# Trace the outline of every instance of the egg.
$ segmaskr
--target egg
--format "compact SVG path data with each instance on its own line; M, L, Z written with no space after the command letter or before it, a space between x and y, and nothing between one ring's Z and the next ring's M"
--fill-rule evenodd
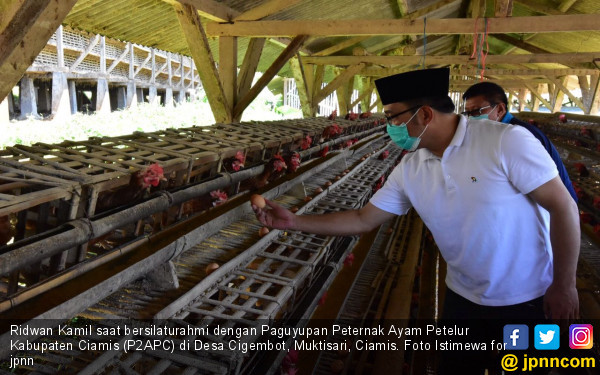
M221 266L217 263L211 263L206 266L205 271L206 275L209 275Z
M318 194L318 193L322 193L323 191L324 190L320 187L318 187L313 191Z
M267 227L264 227L260 228L259 232L259 236L262 237L269 233L269 229Z
M261 209L265 207L266 205L265 199L262 196L257 194L253 194L250 198L250 200L251 204Z
M308 202L312 200L312 197L308 196L307 195L304 199L305 202Z
M332 183L331 181L327 181L325 184L325 186L329 187L330 185L331 187Z
M293 207L289 210L293 213L295 213L299 211L299 208L295 206Z

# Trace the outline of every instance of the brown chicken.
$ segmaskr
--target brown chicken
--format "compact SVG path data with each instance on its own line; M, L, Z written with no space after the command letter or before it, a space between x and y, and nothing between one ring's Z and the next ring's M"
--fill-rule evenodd
M246 157L242 151L238 151L235 156L224 160L223 165L226 171L230 172L232 171L236 172L244 168L245 164Z
M188 201L183 203L182 212L182 216L186 217L194 213L201 212L224 203L228 200L228 194L221 190L214 190L209 193L194 199Z
M155 163L140 171L133 173L131 177L128 185L112 190L100 193L97 201L95 213L98 213L133 202L142 198L151 186L157 187L160 182L166 180L163 173L163 169L160 165Z
M273 157L265 166L263 172L259 175L241 182L239 192L250 190L253 191L263 187L269 183L276 180L284 174L288 168L284 159L280 154L273 155Z

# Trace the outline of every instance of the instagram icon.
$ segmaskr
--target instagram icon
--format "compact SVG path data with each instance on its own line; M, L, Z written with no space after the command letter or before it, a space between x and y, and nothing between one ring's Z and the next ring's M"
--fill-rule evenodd
M571 324L569 331L569 345L571 349L591 349L593 345L593 329L592 325L588 324Z

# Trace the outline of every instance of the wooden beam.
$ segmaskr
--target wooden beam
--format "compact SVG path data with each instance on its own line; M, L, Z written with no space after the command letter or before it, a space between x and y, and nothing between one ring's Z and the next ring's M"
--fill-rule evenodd
M350 79L344 82L338 87L335 89L337 98L339 111L338 116L344 116L351 111L350 101L350 97L349 92L351 92L354 84L354 75Z
M459 1L455 0L442 0L435 3L408 14L407 17L409 19L416 19L427 16L429 14L437 10L450 5Z
M65 70L64 59L64 54L63 33L63 27L64 26L60 25L57 30L56 33L56 38L57 60L57 65L60 70L63 71Z
M524 110L526 103L526 90L521 88L516 92L519 103L518 109L519 107L519 112L521 112Z
M369 36L361 36L349 38L333 46L312 54L312 56L327 56L344 49L350 47L363 41L369 38Z
M0 2L0 33L4 31L19 10L23 2L22 0L4 0Z
M600 58L600 52L585 52L581 53L539 54L505 55L488 55L486 59L486 64L515 64L538 63L570 64L577 63L590 62L596 59ZM363 63L373 64L386 66L401 65L416 65L420 63L422 56L417 55L413 56L337 56L315 57L308 56L304 58L305 62L318 65L334 65L345 66ZM463 65L474 64L475 60L470 59L470 56L460 55L441 55L433 56L427 56L426 63L430 65L462 64Z
M590 99L591 101L590 114L597 114L599 110L600 104L600 77L596 76L597 77L591 77L590 81L590 89L592 94Z
M252 21L264 18L271 15L293 6L301 2L303 0L269 0L243 13L238 16L234 17L233 21Z
M539 108L540 102L544 104L548 102L542 97L540 92L541 90L541 85L535 85L535 87L530 85L531 86L526 86L529 90L531 94L532 107L532 111L537 112L539 112Z
M600 75L600 71L593 69L497 69L491 68L493 69L486 69L484 74L494 76L502 75L517 76L542 76L555 77L569 75L591 75L596 76ZM451 71L451 75L479 75L476 68L462 68L460 69Z
M100 40L100 35L96 34L94 38L90 40L90 42L86 48L78 57L69 68L71 72L72 71L77 68L77 67L85 58L97 44Z
M241 15L241 12L222 4L223 3L212 0L161 0L172 5L175 4L186 4L194 7L198 11L199 15L212 21L217 22L230 22L235 18ZM267 40L270 42L284 48L288 45L290 40L286 38L275 38ZM301 52L308 54L311 51L301 50Z
M495 17L512 17L513 0L495 0Z
M290 66L296 85L298 92L302 110L303 115L305 118L312 117L316 116L316 107L312 105L312 93L309 88L308 82L303 65L301 63L301 57L298 56L290 59Z
M424 20L389 19L387 20L353 20L349 22L345 20L299 20L277 21L255 21L221 24L212 22L207 24L207 34L211 36L227 36L266 37L298 35L346 36L353 35L391 35L406 34L419 35L423 33ZM488 34L521 33L539 33L600 30L600 14L579 14L577 15L488 18ZM457 19L432 19L427 21L427 35L442 34L470 34L474 32L484 33L485 22L478 22L475 31L472 19L455 18Z
M149 52L147 57L137 69L136 68L133 75L134 79L140 71L145 68L145 67L152 57L152 53L150 52Z
M590 78L593 82L593 79L598 77L589 76L585 75L578 75L578 80L580 88L582 95L582 101L585 107L584 112L586 114L590 114L591 107L592 103L591 98L592 100L592 94Z
M585 111L585 107L579 98L575 97L570 91L563 83L564 80L566 80L566 76L564 79L558 79L553 77L549 77L549 78L556 86L559 89L565 94L567 95L572 102L584 111Z
M408 13L408 1L406 0L396 0L398 7L400 15L400 17L403 17L407 15Z
M546 15L563 15L564 13L552 7L550 7L543 5L539 3L526 0L516 0L516 2L520 5L529 9L530 10Z
M151 85L154 85L155 84L156 72L156 52L154 48L152 48L150 52L151 60L151 77L150 81Z
M564 98L564 92L561 91L556 85L552 83L547 83L551 107L548 109L550 109L552 113L559 112L562 107L562 103Z
M234 116L236 118L242 114L247 107L259 94L292 56L294 56L308 37L305 35L299 35L294 38L286 48L275 60L272 64L263 74L255 84L239 102L235 105Z
M566 12L574 5L577 0L563 0L558 7L558 10L562 12Z
M321 89L323 82L325 65L318 65L316 68L313 81L312 84L312 98L313 98L312 102L314 107L318 107L318 103L315 104L315 102L314 98L317 97ZM303 63L305 63L306 59L307 58L303 58Z
M466 18L474 20L474 24L479 22L479 18L485 17L486 1L482 0L471 0L468 2L468 6L466 14ZM464 55L471 54L473 49L473 39L470 33L459 34L455 47L454 54L459 55Z
M531 85L547 83L547 80L538 79L522 80L518 79L506 80L501 80L491 79L484 82L492 82L497 84L506 89L513 88L519 88L523 87L528 84ZM450 83L451 88L459 90L466 89L474 84L481 82L478 80L464 81L466 80L451 80Z
M225 101L228 105L227 109L229 113L227 117L234 121L240 120L233 118L233 108L237 100L237 52L237 37L221 37L219 40L219 75L223 89Z
M245 96L252 84L265 43L266 39L264 38L252 38L249 42L238 76L238 98Z
M390 37L383 41L375 44L368 47L368 52L372 54L378 54L385 50L387 52L390 51L403 49L408 44L405 42L406 36L402 35ZM398 55L402 55L402 53L395 53Z
M526 42L508 35L502 34L493 34L492 37L502 41L510 44L514 46L530 53L536 54L543 53L552 53L545 49L538 47Z
M115 67L121 62L122 62L125 57L126 57L130 50L130 43L127 43L127 44L124 49L124 50L118 58L114 60L107 70L107 74L110 74Z
M230 122L232 113L228 110L229 106L226 100L209 44L198 14L195 8L189 5L175 4L173 6L178 18L183 32L195 63L198 68L198 72L216 122Z
M132 81L135 77L135 72L134 68L135 62L135 56L134 45L131 43L128 44L129 54L129 62L128 79ZM183 79L183 69L182 71L182 81Z
M228 22L232 21L234 17L238 16L241 13L237 11L216 1L210 0L177 0L182 4L191 6L195 8L200 16L207 18L212 21L221 22ZM172 5L176 5L173 0L168 0L166 1L172 4Z
M328 85L318 92L313 99L313 103L315 106L328 96L336 89L344 83L348 81L352 78L359 72L363 69L364 65L358 63L357 65L349 67L328 84Z
M351 103L350 107L352 108L358 104L366 98L371 96L372 92L372 87L370 86L365 87L363 84L363 89L361 94L359 96L355 101Z

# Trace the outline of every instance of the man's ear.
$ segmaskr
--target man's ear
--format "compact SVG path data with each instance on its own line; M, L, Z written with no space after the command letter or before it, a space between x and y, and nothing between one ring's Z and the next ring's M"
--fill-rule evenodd
M499 117L498 121L501 121L504 117L508 111L505 103L502 102L498 104L497 114L498 112Z
M433 109L429 106L425 105L421 107L421 111L423 114L423 122L424 124L428 124L432 121L434 114Z

